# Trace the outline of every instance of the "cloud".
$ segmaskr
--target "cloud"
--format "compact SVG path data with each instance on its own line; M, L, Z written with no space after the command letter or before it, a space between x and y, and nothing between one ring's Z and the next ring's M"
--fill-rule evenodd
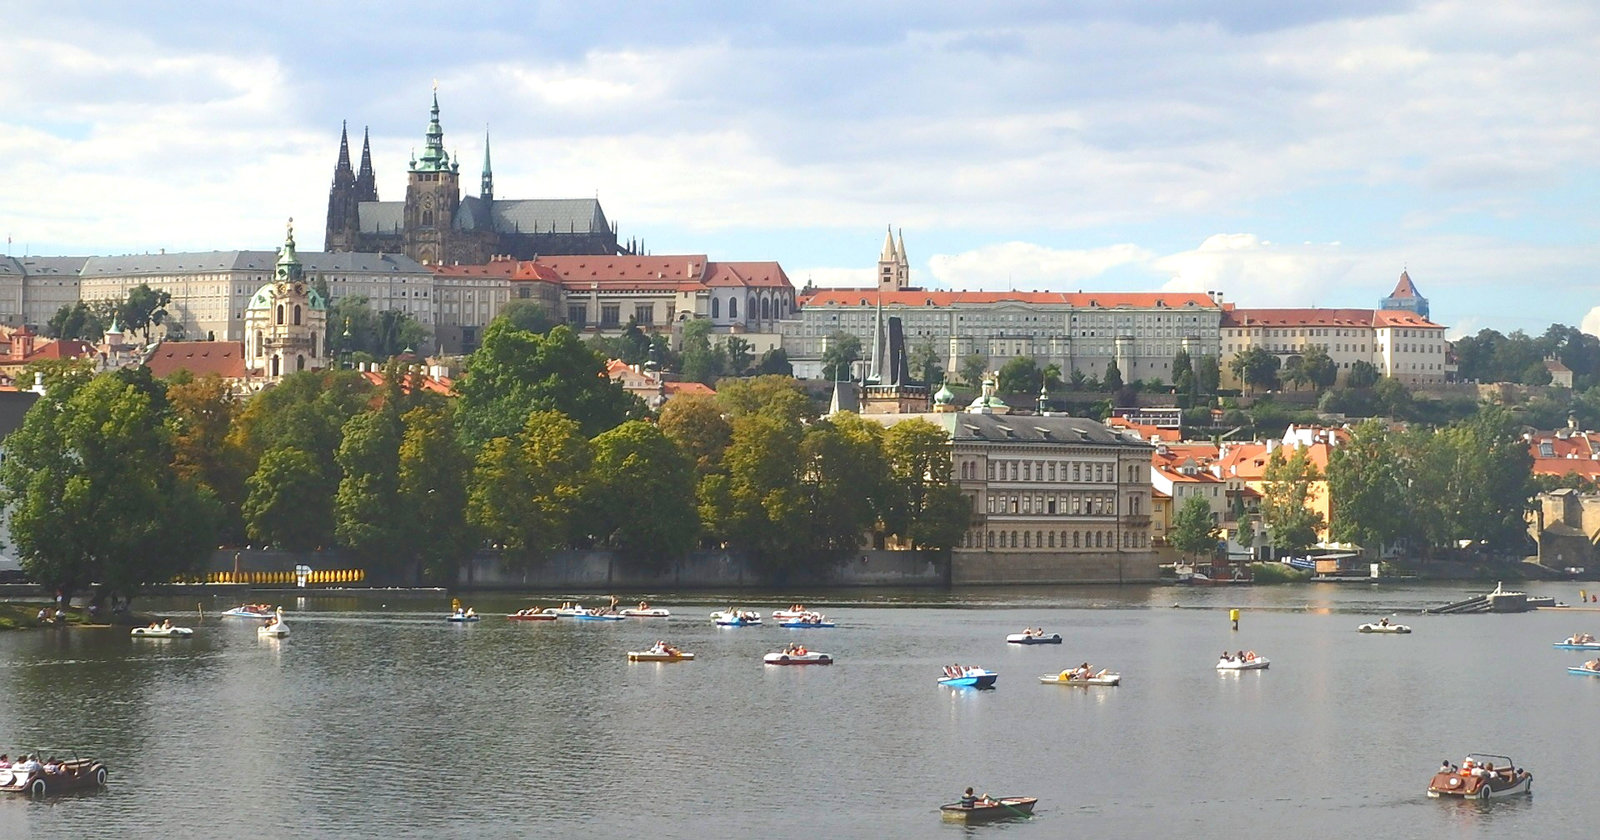
M1352 262L1337 243L1282 246L1246 233L1211 235L1195 249L1162 257L1153 263L1154 269L1171 275L1162 285L1163 290L1182 291L1220 291L1244 307L1271 307L1329 305L1325 294L1348 276Z
M1091 250L1061 250L1027 242L1012 241L955 254L934 254L928 261L932 282L928 284L935 287L972 290L1059 289L1079 287L1117 267L1146 263L1154 256L1148 251L1132 244L1120 244Z
M1581 321L1580 330L1584 333L1595 336L1600 336L1600 306L1595 306L1588 311Z

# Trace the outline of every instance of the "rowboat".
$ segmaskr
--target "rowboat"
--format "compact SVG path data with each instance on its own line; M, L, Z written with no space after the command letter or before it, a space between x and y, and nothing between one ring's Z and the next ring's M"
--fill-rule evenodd
M1034 634L1026 633L1009 634L1006 638L1007 643L1028 645L1043 644L1062 644L1062 637L1058 634Z
M1216 666L1217 670L1226 671L1259 670L1267 669L1271 662L1263 656L1243 659L1219 659Z
M670 616L670 611L660 608L629 608L621 611L620 615L625 617L640 618L666 618Z
M1402 624L1385 624L1381 623L1369 623L1358 625L1358 631L1362 633L1401 634L1410 634L1412 631L1410 627Z
M1071 671L1063 671L1058 674L1044 675L1039 678L1040 683L1047 684L1082 686L1115 686L1120 684L1120 673L1102 671L1086 678L1073 677Z
M993 820L1031 816L1033 808L1037 802L1037 797L1002 797L995 800L981 800L969 806L958 803L941 805L941 815L944 819L969 823L987 822Z
M135 638L187 638L193 636L193 628L169 626L163 627L135 627L130 631L130 635Z
M954 688L991 688L995 684L998 674L983 668L961 668L958 674L943 676L937 681L941 685Z
M659 650L654 648L646 651L628 651L627 656L629 661L673 662L682 661L692 661L696 654L679 651L675 649Z
M831 665L833 661L832 657L827 653L809 652L802 654L779 652L765 654L763 660L765 665Z

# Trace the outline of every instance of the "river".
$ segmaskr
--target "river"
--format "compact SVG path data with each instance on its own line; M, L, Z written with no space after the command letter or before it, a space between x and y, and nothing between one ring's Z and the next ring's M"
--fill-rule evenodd
M674 612L668 621L510 623L500 616L532 600L499 595L471 599L485 620L467 627L444 623L448 597L323 596L285 601L291 637L260 641L252 623L215 617L228 603L144 601L198 628L193 640L132 640L121 630L71 629L0 633L0 750L74 749L107 762L112 780L104 791L39 800L0 797L0 837L546 837L562 830L672 838L950 837L992 831L1008 837L1397 838L1587 835L1600 745L1600 680L1565 673L1585 656L1549 645L1580 629L1600 634L1600 612L1425 617L1416 611L1479 591L1471 585L1317 585L1215 590L1148 587L795 594L839 622L837 630L715 629L705 616L716 604L701 595L651 597ZM1535 773L1534 796L1480 803L1428 800L1422 791L1439 762L1471 751L1508 754ZM1035 818L977 829L941 823L935 808L965 788L1041 798ZM1041 686L1036 677L1085 660L1123 673L1120 688ZM983 664L1001 674L995 691L953 691L934 684L941 664ZM763 667L759 657L795 639L836 656L833 667ZM628 663L623 653L664 637L699 656L693 663ZM1252 649L1272 659L1270 671L1220 674L1213 668L1220 650ZM1002 639L1030 624L1063 634L1066 644L1018 647ZM1416 630L1411 636L1359 635L1355 625L1392 613ZM1575 600L1579 584L1531 585L1530 591ZM792 598L752 597L731 602L769 612ZM1226 608L1243 609L1240 630L1230 630Z

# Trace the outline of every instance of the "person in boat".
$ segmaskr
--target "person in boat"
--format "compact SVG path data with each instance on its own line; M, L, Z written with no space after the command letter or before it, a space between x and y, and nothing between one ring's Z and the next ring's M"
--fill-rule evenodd
M1583 667L1588 670L1595 671L1600 671L1600 658L1596 658L1585 662Z
M1244 651L1240 649L1235 656L1236 660L1242 662L1246 661L1246 655Z
M472 607L468 607L465 612L465 617L476 617L475 609Z
M1384 617L1379 621L1379 626L1384 627L1388 627L1390 624L1388 617Z
M29 754L24 756L23 760L15 765L15 769L23 775L31 774L40 770L41 766L35 754Z
M172 620L169 618L163 621L162 625L162 629L166 629L169 630L173 628Z
M959 801L960 806L964 808L972 808L978 803L978 798L974 793L973 787L967 787L964 792Z
M55 774L60 772L61 766L58 758L52 756L43 764L42 769L45 774Z
M1234 661L1232 656L1228 651L1223 651L1220 656L1220 661L1228 662Z
M11 767L12 763L7 754L0 754L0 769L7 769Z
M649 606L648 602L641 600L638 604L638 610L643 611L648 610Z
M1442 761L1441 766L1437 772L1439 773L1448 774L1456 772L1457 768L1446 759Z
M1474 775L1475 763L1470 756L1463 760L1460 766L1460 774L1463 776L1470 776Z

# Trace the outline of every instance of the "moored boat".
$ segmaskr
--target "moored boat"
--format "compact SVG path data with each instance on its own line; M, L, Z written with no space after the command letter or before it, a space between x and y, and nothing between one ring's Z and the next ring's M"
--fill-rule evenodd
M994 820L1030 816L1037 801L1036 797L1001 797L997 799L984 798L967 805L960 802L943 805L940 808L942 819L971 823L986 822Z
M1120 684L1120 674L1103 670L1086 676L1080 676L1078 671L1066 670L1057 674L1039 676L1039 681L1044 684L1083 686L1115 686Z
M1031 628L1021 633L1007 635L1006 642L1012 644L1032 645L1041 644L1062 644L1062 638L1059 633L1044 634L1042 629Z
M188 638L193 636L193 628L172 626L168 624L164 626L136 627L131 629L130 635L135 638Z
M1412 630L1408 625L1390 623L1385 619L1377 623L1366 623L1358 626L1358 631L1362 633L1397 634L1410 634Z
M997 680L998 673L979 667L946 666L945 675L938 680L939 685L955 688L992 688Z
M1498 798L1531 792L1532 772L1517 767L1511 758L1503 755L1470 753L1459 768L1447 763L1436 771L1427 788L1429 798L1452 797L1482 799Z

